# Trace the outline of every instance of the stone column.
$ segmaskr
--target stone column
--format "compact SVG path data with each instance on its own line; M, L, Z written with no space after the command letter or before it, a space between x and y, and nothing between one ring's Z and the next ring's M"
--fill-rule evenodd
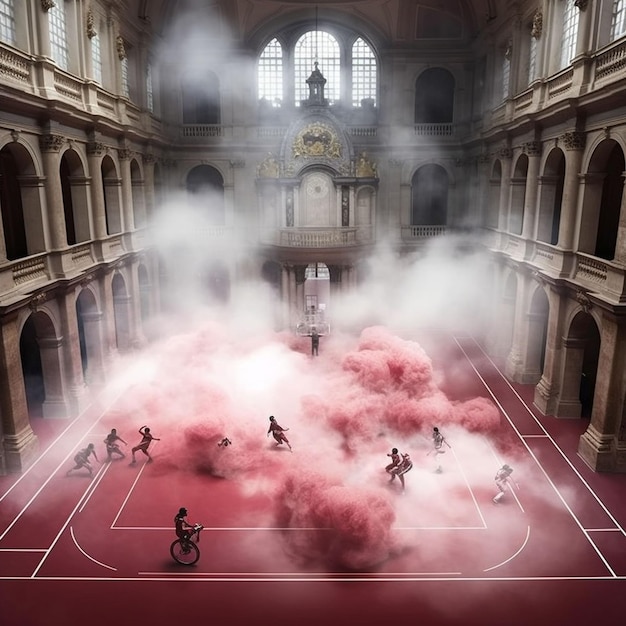
M565 173L560 224L558 242L558 246L567 250L572 250L576 223L576 219L580 182L579 178L585 142L585 134L581 132L568 132L561 137L566 153Z
M81 316L83 323L87 366L85 374L86 382L90 385L99 385L104 383L106 370L105 357L105 352L103 322L104 316L101 311L95 311L91 312L83 312Z
M511 347L507 356L505 364L505 373L508 378L519 383L523 378L525 367L525 352L524 348L528 341L528 319L527 317L529 288L528 283L528 276L522 272L518 272L516 303L514 310L513 329Z
M0 418L2 422L2 432L3 444L0 448L0 471L19 472L23 470L33 461L38 449L38 441L30 425L21 361L19 342L20 338L16 314L4 315L0 321Z
M45 187L47 224L49 231L51 250L57 250L67 248L67 240L63 198L60 175L60 161L59 154L66 141L65 137L52 134L45 134L40 137L40 148L42 153L43 169L46 179Z
M88 162L91 179L90 187L93 213L94 237L97 241L107 237L106 212L104 197L104 190L101 165L103 157L106 151L104 144L94 141L90 141L87 145Z
M121 180L122 210L122 219L121 232L131 232L134 228L133 202L132 187L130 164L130 160L132 157L132 151L125 149L118 149L118 154L120 162Z
M541 143L537 141L526 142L524 147L528 156L529 162L526 183L524 213L522 231L522 237L527 240L531 240L535 238L536 229L535 225L538 201L539 177L539 173L541 150Z
M502 166L502 177L500 191L498 221L498 229L501 231L507 231L508 227L510 208L511 172L513 154L511 148L503 148L499 153Z
M62 332L65 339L62 347L63 371L65 375L66 397L69 402L70 414L75 417L86 407L89 401L88 394L83 375L83 369L78 328L78 320L76 306L76 292L74 289L64 294L63 298L58 298L61 318Z
M64 418L69 417L71 413L66 393L66 383L62 355L63 337L44 337L37 340L40 352L45 394L45 399L42 405L42 410L44 418Z
M583 460L595 471L626 471L623 454L618 465L616 452L622 425L626 392L626 378L624 374L626 370L626 322L610 313L604 312L602 321L600 349L591 421L587 431L581 436L578 451Z
M581 377L586 339L582 339L574 337L564 337L562 341L563 349L562 371L561 378L561 387L558 397L555 412L556 417L580 417L581 412L580 391Z
M614 260L622 265L626 263L626 185L623 184L622 189L622 193L620 213L614 258ZM626 181L626 171L622 175L622 179Z
M560 388L559 381L564 349L562 340L565 324L565 317L567 310L567 298L558 287L550 286L548 293L549 306L543 372L540 380L535 389L534 398L534 403L543 414L556 414L556 405Z

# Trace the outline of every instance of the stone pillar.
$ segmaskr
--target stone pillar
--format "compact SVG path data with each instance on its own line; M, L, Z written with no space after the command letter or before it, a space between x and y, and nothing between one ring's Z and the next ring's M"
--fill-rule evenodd
M564 331L567 299L559 288L551 286L548 292L549 306L543 372L540 380L535 389L534 398L534 403L544 415L556 415L556 404L560 389L559 382L563 352L562 336Z
M0 471L19 472L23 470L33 461L38 449L38 440L30 425L21 361L19 342L20 338L16 315L5 315L0 321L0 418L2 422L2 445L0 449Z
M69 417L71 413L66 393L66 385L62 354L63 339L55 337L36 338L40 352L45 394L45 399L42 405L43 417L48 418L64 418Z
M49 231L51 250L57 250L67 248L67 240L63 199L60 175L60 160L59 155L61 148L66 144L66 139L59 135L45 134L40 137L40 148L42 153L43 169L46 179L45 187L47 224Z
M525 367L525 347L528 341L528 333L529 331L527 318L529 285L528 287L528 276L524 273L518 273L516 303L514 310L513 329L511 347L507 356L505 364L505 373L508 378L519 383L523 378Z
M565 176L564 183L560 224L558 242L558 247L568 250L573 249L580 181L579 178L585 140L585 134L581 132L567 132L561 138L566 151Z
M61 317L62 332L65 339L62 349L62 354L66 384L66 397L69 402L70 414L76 417L89 403L88 390L85 385L78 329L78 320L76 306L76 293L74 289L69 292L65 293L64 297L58 299Z
M41 7L36 7L37 25L37 35L38 51L39 55L50 58L51 56L51 49L49 33L50 32L48 10L54 6L54 3L48 0L41 3Z
M538 202L539 176L541 149L541 143L538 141L532 141L525 144L525 150L528 156L529 163L526 181L524 212L522 231L522 237L527 240L534 240L536 231L535 226Z
M100 310L91 312L83 312L81 316L83 323L87 366L85 374L86 382L90 385L99 385L105 382L105 375L106 371L105 356L106 352L104 343L103 314Z
M121 232L131 232L134 228L133 203L132 186L130 164L130 160L132 157L132 152L127 149L119 149L118 153L120 161L121 179L122 211L122 217Z
M617 236L614 260L622 265L626 264L626 185L623 184L622 189L622 194ZM622 179L626 180L626 171L622 175Z
M580 417L581 413L580 388L584 354L586 339L582 339L573 337L567 337L562 339L563 351L561 382L561 388L558 396L555 413L556 417Z
M509 148L500 149L499 155L502 166L502 177L500 191L498 221L498 230L507 232L509 219L510 207L511 174L512 160L512 150Z
M623 433L622 422L626 392L626 378L624 374L626 370L626 322L622 319L605 312L602 319L601 342L591 420L587 431L581 436L578 450L579 454L590 467L597 471L617 471L626 472L625 458L622 453L618 463L617 450L620 433Z
M101 165L102 157L106 151L104 144L94 141L90 141L87 145L88 162L91 179L91 183L90 187L93 213L94 237L97 241L107 237L106 212L104 197L104 190Z

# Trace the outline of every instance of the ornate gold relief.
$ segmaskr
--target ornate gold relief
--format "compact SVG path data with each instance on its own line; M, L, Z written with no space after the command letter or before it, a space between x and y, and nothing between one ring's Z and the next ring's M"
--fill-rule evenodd
M342 150L341 145L333 129L328 125L321 123L311 123L298 133L294 140L292 149L294 158L303 157L317 157L340 158Z
M366 152L362 152L359 157L356 164L356 176L366 178L376 177L377 173L376 168L376 164L371 161L368 156Z

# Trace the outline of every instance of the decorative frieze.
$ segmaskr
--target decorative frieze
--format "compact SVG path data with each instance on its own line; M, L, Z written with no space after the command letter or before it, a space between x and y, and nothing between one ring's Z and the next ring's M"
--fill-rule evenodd
M504 159L511 159L513 156L513 152L511 148L509 147L503 147L499 149L497 153L499 158Z
M533 17L531 32L531 35L533 38L538 40L541 37L543 25L543 15L541 10L537 9Z
M107 147L103 143L95 141L91 141L86 144L87 152L88 156L103 156L107 151Z
M118 155L120 160L128 160L132 159L134 154L132 150L125 148L121 148L123 149L118 149Z
M97 32L95 28L95 20L93 12L91 8L88 9L86 20L86 33L88 38L91 39L97 35Z
M121 61L127 58L127 53L126 53L124 40L121 35L118 35L116 39L116 49L119 60Z
M585 133L578 131L564 133L560 138L563 143L566 150L583 150L585 146L586 138Z
M46 134L39 137L39 142L40 148L42 152L59 152L66 142L66 138L60 135L50 134Z
M56 6L54 0L41 0L41 4L43 12L48 12L48 11Z
M541 143L538 141L530 141L523 144L523 149L525 153L529 156L540 156L541 152Z

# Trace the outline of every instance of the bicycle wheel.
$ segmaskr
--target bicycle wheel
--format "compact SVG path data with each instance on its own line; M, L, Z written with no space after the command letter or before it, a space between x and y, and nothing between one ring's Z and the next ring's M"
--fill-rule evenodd
M171 555L176 562L185 565L192 565L196 563L200 556L200 551L196 544L191 541L186 541L184 542L179 539L171 543L170 551Z

